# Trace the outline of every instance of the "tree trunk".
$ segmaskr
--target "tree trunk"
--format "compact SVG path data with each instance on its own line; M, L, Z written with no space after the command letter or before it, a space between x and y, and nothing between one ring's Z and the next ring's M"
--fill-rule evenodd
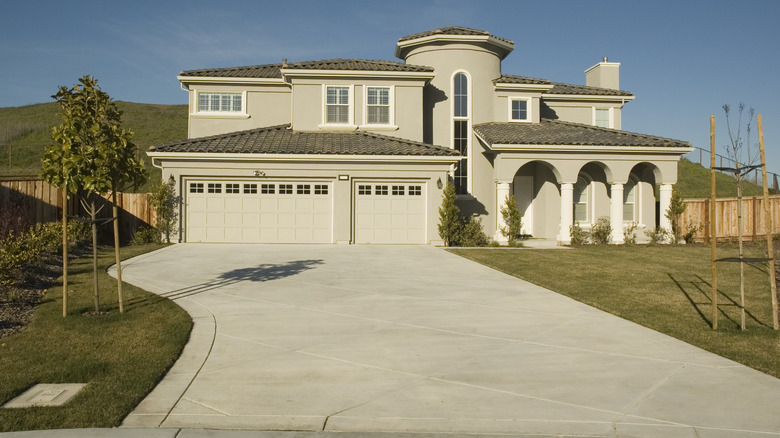
M66 186L63 186L62 191L62 247L63 269L62 277L63 279L63 310L62 308L63 317L67 316L68 281L68 249L67 226L67 191Z
M116 191L112 191L112 205L113 223L114 235L115 259L117 274L118 296L118 301L120 313L123 313L122 277L119 249L119 230L118 217L117 196Z
M741 329L743 332L746 328L745 309L745 297L744 290L745 286L744 279L743 244L743 228L742 205L742 180L739 162L737 160L736 165L737 197L738 221L739 256L740 260L740 296L741 318Z
M99 314L100 310L99 303L98 278L97 248L97 231L96 214L97 214L95 202L93 197L90 203L90 213L91 221L92 241L93 263L93 281L94 297L95 313Z

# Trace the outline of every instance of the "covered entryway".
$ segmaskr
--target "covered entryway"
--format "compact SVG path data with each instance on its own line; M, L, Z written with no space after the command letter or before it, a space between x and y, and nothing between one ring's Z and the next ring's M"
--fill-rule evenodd
M324 181L283 181L189 180L185 197L185 220L186 242L280 243L333 243L332 223L333 219L332 183Z
M421 244L426 242L426 184L418 182L390 181L388 182L356 182L353 191L355 195L354 212L354 242L360 244Z

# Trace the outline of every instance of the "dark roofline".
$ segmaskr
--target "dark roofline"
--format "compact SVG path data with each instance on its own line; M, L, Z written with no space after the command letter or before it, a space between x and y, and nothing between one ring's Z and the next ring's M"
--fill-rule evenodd
M513 41L490 34L488 31L460 26L448 26L444 27L421 32L399 38L398 43L425 37L437 35L461 35L486 36L491 37L509 44L514 45Z
M198 69L181 71L179 76L204 77L240 77L263 78L282 78L281 69L321 70L325 71L334 70L361 71L388 71L411 72L434 72L432 67L407 64L395 61L379 60L337 58L320 60L268 64L219 68Z
M588 86L555 82L545 79L528 77L513 75L503 75L493 80L494 85L501 84L510 84L553 85L552 89L545 91L545 94L561 94L584 95L630 96L633 96L633 93L627 91L597 87Z

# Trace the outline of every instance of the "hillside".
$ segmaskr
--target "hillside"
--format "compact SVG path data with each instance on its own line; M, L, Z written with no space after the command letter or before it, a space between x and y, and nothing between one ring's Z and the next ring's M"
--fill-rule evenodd
M56 102L19 107L0 108L0 175L5 176L38 175L40 168L40 159L44 145L50 142L50 127L60 123L58 112L59 108ZM145 104L117 101L117 105L122 112L123 124L135 133L134 142L138 145L150 173L150 181L157 181L160 174L158 169L152 167L149 159L144 152L152 145L183 139L187 137L187 105L171 105ZM709 169L683 158L678 165L678 183L674 186L687 198L708 198L710 194L710 176ZM718 197L736 197L736 186L732 177L718 172L717 179ZM746 183L744 196L762 195L762 187L754 184ZM8 166L8 145L10 145L12 156L12 167ZM150 184L140 189L144 192Z
M50 127L60 123L59 105L55 102L18 107L0 108L0 175L9 176L27 176L38 175L40 170L40 159L45 145L51 142ZM144 152L152 145L183 139L187 137L187 105L170 105L146 104L118 101L117 105L122 112L123 125L135 133L133 141L138 145L150 175L150 181L156 181L160 176L159 170L152 167L149 159ZM9 145L10 145L12 164L9 168ZM148 184L140 190L149 188Z

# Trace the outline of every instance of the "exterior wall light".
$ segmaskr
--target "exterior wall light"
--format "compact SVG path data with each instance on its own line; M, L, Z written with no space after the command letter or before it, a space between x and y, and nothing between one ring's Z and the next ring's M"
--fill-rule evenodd
M265 177L266 175L266 173L262 171L258 170L255 170L253 173L255 177Z
M176 183L175 179L173 175L170 175L169 179L168 179L167 183L171 188L175 187Z
M441 178L438 178L436 185L438 189L442 189L443 185Z

